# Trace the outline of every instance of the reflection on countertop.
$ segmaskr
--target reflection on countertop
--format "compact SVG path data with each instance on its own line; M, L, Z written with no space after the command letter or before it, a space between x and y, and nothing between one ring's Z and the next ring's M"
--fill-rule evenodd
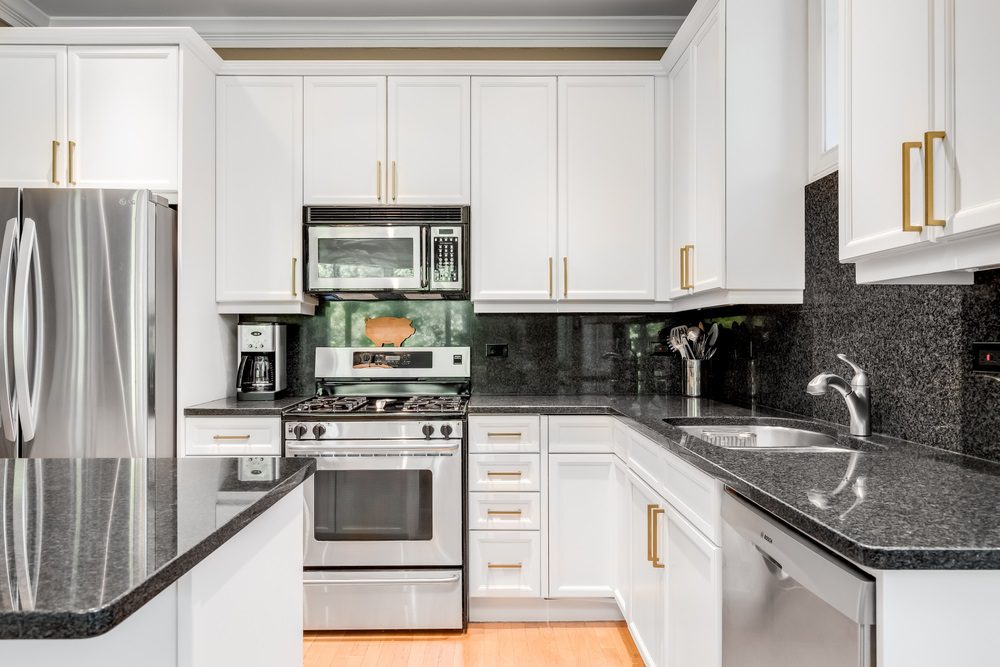
M315 466L313 459L286 459L265 457L207 458L169 459L0 459L0 638L78 638L105 633L174 582L313 473Z
M765 425L770 420L801 420L805 426L818 424L815 420L773 410L741 407L713 400L666 396L472 396L469 415L528 413L555 414L608 414L617 416L659 445L715 477L761 507L836 552L860 564L877 569L1000 569L1000 517L994 509L1000 493L1000 464L902 440L877 435L861 439L861 451L809 453L728 450L708 444L663 421L668 418L698 418L718 425L740 423L752 418ZM849 435L846 428L819 421L855 450L859 440Z

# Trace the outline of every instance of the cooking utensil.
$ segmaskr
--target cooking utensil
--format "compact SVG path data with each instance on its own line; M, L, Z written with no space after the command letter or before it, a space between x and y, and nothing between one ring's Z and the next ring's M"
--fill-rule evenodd
M682 325L671 329L670 334L670 339L672 347L681 354L683 358L693 358L693 351L690 347L687 340L687 327Z

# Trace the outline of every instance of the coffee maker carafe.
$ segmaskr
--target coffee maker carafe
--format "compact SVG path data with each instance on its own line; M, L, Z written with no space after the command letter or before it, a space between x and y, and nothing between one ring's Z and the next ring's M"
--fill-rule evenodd
M287 386L285 356L285 341L286 325L274 323L240 323L238 327L239 359L236 383L237 399L242 400L272 400L284 394Z

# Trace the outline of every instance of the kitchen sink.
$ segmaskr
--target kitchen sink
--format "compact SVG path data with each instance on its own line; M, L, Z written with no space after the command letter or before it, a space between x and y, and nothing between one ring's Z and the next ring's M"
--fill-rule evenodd
M685 423L681 420L673 420L667 419L666 422L710 445L732 450L799 452L852 452L857 450L843 444L834 436L823 432L790 426L746 424L742 425L724 424L697 424Z

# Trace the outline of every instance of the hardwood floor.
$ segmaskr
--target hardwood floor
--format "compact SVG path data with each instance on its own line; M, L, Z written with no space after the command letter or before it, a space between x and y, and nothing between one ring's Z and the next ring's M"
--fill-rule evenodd
M411 666L430 667L547 667L551 666L584 667L599 667L644 664L623 622L589 622L581 623L471 623L467 632L306 632L304 639L304 667L407 667Z

